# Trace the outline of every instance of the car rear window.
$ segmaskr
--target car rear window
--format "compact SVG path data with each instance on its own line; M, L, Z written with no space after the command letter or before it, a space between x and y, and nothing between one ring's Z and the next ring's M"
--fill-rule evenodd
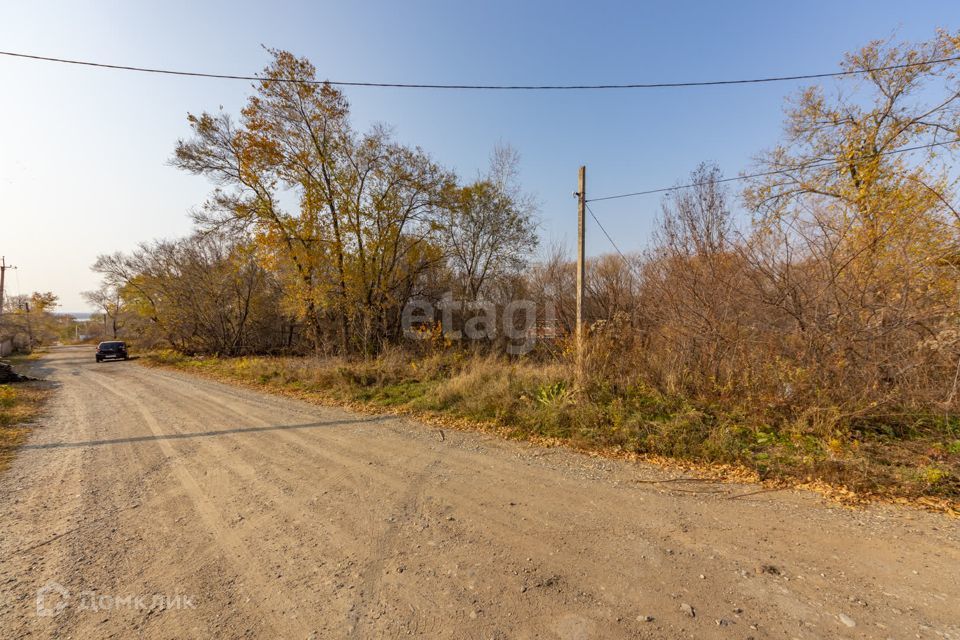
M98 346L102 349L114 349L124 347L126 343L120 342L103 342Z

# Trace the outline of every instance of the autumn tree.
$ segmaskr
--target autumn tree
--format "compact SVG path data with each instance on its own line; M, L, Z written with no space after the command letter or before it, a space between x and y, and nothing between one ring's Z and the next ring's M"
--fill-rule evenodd
M119 302L106 301L107 308L112 311L114 303L151 322L137 331L137 338L149 341L153 333L181 351L213 353L226 355L277 350L283 347L287 329L292 328L280 308L280 292L271 275L255 259L252 245L235 236L222 233L205 233L174 241L158 241L143 244L134 252L100 256L93 268L104 276L105 287L119 296Z
M86 291L81 294L85 301L103 315L104 325L104 334L108 334L115 340L122 325L121 315L124 310L124 306L120 288L112 284L104 282L95 290Z
M748 311L742 265L737 253L737 231L734 227L729 195L718 167L703 163L690 174L689 188L680 188L664 197L660 218L653 234L653 242L642 270L644 285L641 304L644 323L654 331L658 359L674 372L684 372L674 377L701 387L704 379L714 380L719 387L729 380L738 367L735 351L744 346L744 330Z
M237 224L252 228L262 249L260 257L273 262L279 271L293 276L284 289L309 327L317 350L324 342L327 318L335 322L340 352L376 350L389 333L399 331L399 310L418 275L441 257L429 237L442 194L454 178L435 163L422 150L397 144L383 126L360 135L350 126L348 104L338 89L317 81L315 68L307 60L283 51L270 50L273 59L243 110L238 125L225 113L190 116L194 139L178 143L173 163L184 170L210 177L220 186L197 221L205 228ZM284 208L282 193L295 193L295 207Z
M443 243L449 262L463 294L471 301L477 301L484 295L489 284L517 273L526 266L538 243L535 215L536 204L532 197L522 191L519 184L519 154L509 146L501 145L494 149L487 172L470 184L453 187L447 195L449 200L441 224Z
M960 47L960 36L941 31L932 41L913 45L876 41L844 59L843 70L857 75L845 76L839 90L832 94L817 86L807 88L794 97L787 112L786 141L761 157L761 168L772 174L758 179L746 192L748 203L766 220L776 219L799 207L814 203L832 208L875 253L915 222L936 229L944 213L955 219L959 216L950 198L956 182L940 159L960 148L960 89L956 77ZM919 147L920 154L901 153L913 147Z
M789 349L810 365L812 383L828 389L858 389L873 398L900 402L906 383L916 389L929 388L924 376L952 376L942 359L926 350L930 343L955 351L958 343L942 344L944 336L951 335L957 306L955 265L960 229L951 159L960 146L960 86L957 81L960 35L941 31L931 40L914 45L879 40L844 58L843 69L856 75L845 76L834 93L815 86L799 92L788 108L785 141L759 159L763 177L754 180L744 195L758 222L747 253L759 295L773 312L784 314L798 336Z
M0 318L3 330L13 335L16 341L31 348L41 345L50 344L59 338L62 324L55 315L55 311L59 304L59 297L52 292L34 292L28 295L19 295L10 297L5 300L6 311Z

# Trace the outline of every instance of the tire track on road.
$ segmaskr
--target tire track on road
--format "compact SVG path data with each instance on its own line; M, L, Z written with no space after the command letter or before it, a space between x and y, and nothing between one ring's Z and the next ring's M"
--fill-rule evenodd
M171 471L210 533L226 552L225 556L238 573L246 576L254 583L264 585L266 573L258 559L249 554L244 543L225 523L218 509L205 495L197 481L184 465L175 447L163 437L164 431L147 407L133 394L119 392L94 376L93 380L110 393L125 400L142 418L152 433L159 438L155 441L171 462ZM274 589L262 586L261 600L270 605L270 609L261 612L269 621L269 625L279 637L307 636L307 628L284 613L296 608L290 600ZM251 570L257 567L261 568L257 573Z

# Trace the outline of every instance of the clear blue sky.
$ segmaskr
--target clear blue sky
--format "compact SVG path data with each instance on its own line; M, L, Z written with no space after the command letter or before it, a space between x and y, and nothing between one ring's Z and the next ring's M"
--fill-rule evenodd
M259 71L268 60L261 43L309 57L328 79L440 83L613 83L719 79L834 71L843 53L890 34L911 40L931 38L936 28L960 29L960 3L953 1L658 2L408 1L346 2L86 2L48 0L0 4L0 49L113 63L243 74ZM166 165L177 138L188 135L185 114L223 107L236 112L251 89L246 82L165 77L0 58L0 252L21 268L9 280L10 293L51 290L60 295L64 310L84 310L79 293L98 284L88 267L99 253L132 249L139 241L185 234L189 229L188 211L202 202L211 186ZM521 152L524 184L541 202L543 239L572 244L576 226L574 192L578 165L587 164L589 193L596 196L675 184L702 160L718 162L729 176L749 167L754 154L774 144L780 136L784 99L798 83L741 87L562 93L449 92L359 88L347 90L358 128L380 121L393 125L399 140L418 144L467 178L483 167L495 142L509 142ZM594 209L624 251L643 248L660 204L658 196L594 204ZM591 255L612 250L594 226L587 245Z

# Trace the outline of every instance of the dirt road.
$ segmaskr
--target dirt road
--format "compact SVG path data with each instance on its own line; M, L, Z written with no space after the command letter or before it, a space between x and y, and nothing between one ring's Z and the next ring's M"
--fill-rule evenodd
M45 357L33 370L59 384L48 415L0 481L0 627L2 637L147 638L396 638L960 638L960 523L946 517L884 506L856 512L827 504L816 496L794 492L754 493L757 487L678 481L661 470L509 442L474 433L439 431L408 420L355 415L127 363L94 364L90 349L62 348Z

